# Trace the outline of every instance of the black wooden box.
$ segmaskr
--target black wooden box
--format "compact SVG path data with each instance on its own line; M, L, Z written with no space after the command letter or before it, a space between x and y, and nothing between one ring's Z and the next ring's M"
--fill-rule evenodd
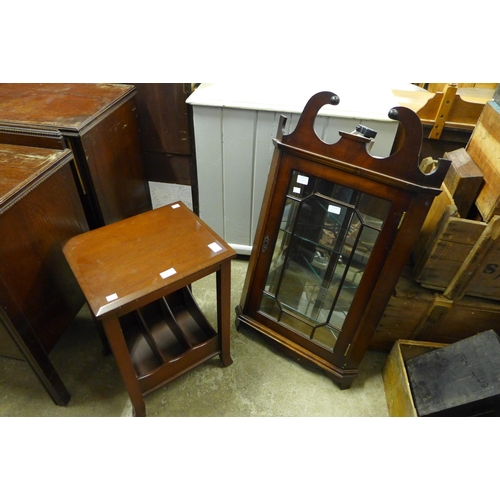
M416 409L419 416L500 416L500 338L492 329L440 349L436 349L406 361L406 368Z

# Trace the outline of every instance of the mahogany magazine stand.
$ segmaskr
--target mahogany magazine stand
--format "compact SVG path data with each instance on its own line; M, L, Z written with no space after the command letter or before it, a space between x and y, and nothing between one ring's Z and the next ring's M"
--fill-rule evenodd
M80 285L95 318L101 322L133 406L135 416L146 416L144 396L214 356L219 354L224 367L232 363L229 340L230 332L230 261L237 253L180 201L85 233L71 239L64 247L64 253ZM217 302L217 331L213 328L199 309L191 293L189 284L216 272Z

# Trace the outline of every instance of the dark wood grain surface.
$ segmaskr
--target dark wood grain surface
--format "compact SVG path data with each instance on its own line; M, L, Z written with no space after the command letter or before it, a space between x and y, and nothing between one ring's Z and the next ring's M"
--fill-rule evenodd
M16 356L28 361L56 403L65 405L70 397L49 361L47 355L68 327L84 303L84 297L62 253L62 244L74 236L89 229L86 221L69 164L72 157L70 150L52 150L12 145L0 145L0 302L2 309L4 328L0 329L0 354Z
M128 95L134 92L133 86L111 84L49 83L36 84L32 83L2 83L0 87L0 120L6 122L13 122L29 125L54 127L65 130L80 130L101 115L107 109L111 107Z
M147 301L147 297L163 290L169 282L182 283L184 279L217 264L231 256L236 256L235 251L181 202L156 209L73 238L64 248L64 252L82 288L92 310L97 317L131 304L140 297ZM220 247L220 251L213 251L208 245L214 243ZM162 278L162 273L169 273L172 268L176 273ZM116 293L116 299L109 300Z
M135 97L136 91L132 85L110 84L0 84L0 130L15 130L20 141L24 130L30 145L40 146L46 143L46 138L33 136L33 131L58 132L64 137L66 147L70 148L74 156L72 165L79 194L90 228L99 227L152 209L151 199L142 157Z

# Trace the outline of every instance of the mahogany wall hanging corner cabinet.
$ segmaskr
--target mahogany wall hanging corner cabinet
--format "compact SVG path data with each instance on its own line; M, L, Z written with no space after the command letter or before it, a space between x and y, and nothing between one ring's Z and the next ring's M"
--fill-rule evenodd
M373 139L370 133L340 131L340 140L330 145L319 139L314 130L316 115L323 106L339 104L339 96L327 91L313 95L306 105L294 131L288 135L282 135L285 118L281 120L255 239L236 321L238 329L249 327L274 341L296 360L313 363L323 369L341 389L348 389L357 375L359 365L413 247L434 197L438 195L450 162L441 159L432 173L424 175L419 168L419 157L422 140L422 127L418 116L408 108L396 107L389 111L389 117L400 122L401 138L398 150L386 158L373 157L369 152Z

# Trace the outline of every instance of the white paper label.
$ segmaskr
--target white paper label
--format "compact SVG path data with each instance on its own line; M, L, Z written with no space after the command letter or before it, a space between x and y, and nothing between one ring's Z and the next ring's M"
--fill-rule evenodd
M299 175L297 177L297 183L300 184L307 185L309 180L309 178L307 176Z
M341 212L341 208L337 206L331 205L329 205L328 210L328 212L336 214L340 214Z
M160 276L164 279L165 279L175 274L176 274L176 270L173 268L171 268L167 270L160 273Z
M293 193L300 194L301 192L301 188L299 187L294 187L293 189Z
M118 295L115 293L113 294L112 294L106 297L106 300L109 302L113 301L117 299L118 299Z
M179 205L178 203L171 206L172 209L176 209L180 207L180 203Z
M223 249L222 248L222 247L215 242L212 243L207 246L214 252L218 252Z

